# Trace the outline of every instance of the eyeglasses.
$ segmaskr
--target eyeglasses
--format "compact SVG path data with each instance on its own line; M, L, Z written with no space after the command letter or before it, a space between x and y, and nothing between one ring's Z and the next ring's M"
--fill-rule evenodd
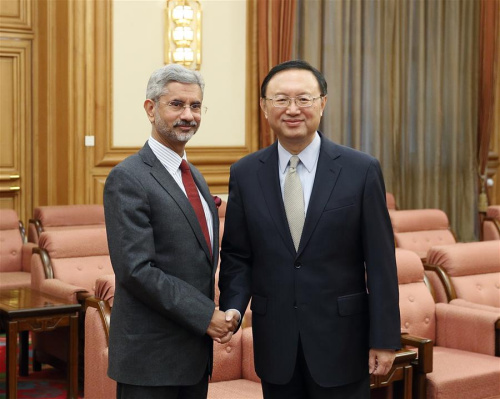
M197 114L206 113L207 109L208 108L204 106L200 103L186 104L183 102L175 100L167 102L159 101L158 102L163 104L167 106L172 112L179 112L177 113L183 112L185 108L189 108L190 110L193 114Z
M273 107L280 108L286 108L290 106L293 100L297 107L302 108L311 107L316 99L325 97L322 94L318 97L314 97L306 95L302 95L294 98L286 96L279 96L272 98L268 98L264 97L265 100L271 100Z

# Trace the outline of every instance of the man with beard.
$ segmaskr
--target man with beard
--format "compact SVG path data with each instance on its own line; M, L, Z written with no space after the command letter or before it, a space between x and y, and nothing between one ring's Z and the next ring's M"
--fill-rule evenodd
M185 145L198 129L204 108L202 104L204 83L200 74L178 65L166 65L153 73L148 83L144 108L152 126L151 136L142 149L119 164L110 172L105 185L104 200L107 234L111 259L116 278L116 285L109 340L109 362L108 375L117 382L117 398L201 399L207 397L208 377L211 373L213 341L226 342L237 325L237 320L214 307L214 279L218 258L218 219L216 205L202 174L186 161Z

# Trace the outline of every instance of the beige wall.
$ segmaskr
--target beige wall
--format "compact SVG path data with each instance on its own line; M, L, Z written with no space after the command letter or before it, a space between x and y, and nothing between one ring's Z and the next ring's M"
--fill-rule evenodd
M222 146L243 146L245 142L245 75L246 53L246 0L201 0L202 12L202 66L200 71L206 82L204 102L209 111L203 117L201 127L189 145L201 147ZM166 0L113 0L113 145L120 147L141 147L149 136L151 128L143 107L146 86L150 73L164 64L164 12Z

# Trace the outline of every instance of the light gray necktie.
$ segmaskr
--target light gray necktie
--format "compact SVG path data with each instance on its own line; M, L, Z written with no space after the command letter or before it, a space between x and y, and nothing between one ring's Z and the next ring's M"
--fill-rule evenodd
M290 158L290 163L284 186L284 201L286 214L295 249L298 250L305 218L303 191L300 179L296 169L300 160L298 156L295 155Z

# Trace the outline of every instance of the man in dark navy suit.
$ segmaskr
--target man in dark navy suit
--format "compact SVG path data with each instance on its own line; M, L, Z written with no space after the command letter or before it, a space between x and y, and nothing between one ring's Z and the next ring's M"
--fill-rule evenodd
M304 61L289 61L273 67L262 83L260 105L278 141L269 147L245 157L231 167L230 186L221 256L220 287L220 308L243 316L251 297L252 322L256 372L262 380L264 397L274 399L370 398L369 380L370 374L383 375L389 371L400 343L400 322L398 302L398 288L393 235L385 200L385 187L379 162L367 154L333 143L317 131L327 100L327 84L321 73Z

